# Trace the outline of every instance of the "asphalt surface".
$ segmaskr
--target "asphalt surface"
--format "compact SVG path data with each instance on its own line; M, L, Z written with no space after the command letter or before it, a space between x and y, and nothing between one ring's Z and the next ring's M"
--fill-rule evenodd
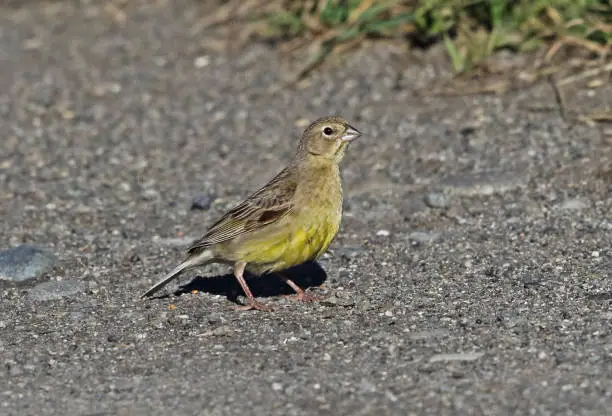
M272 47L252 42L237 50L217 31L192 31L207 8L192 1L132 3L113 10L103 2L27 1L0 6L0 180L0 250L28 243L49 251L59 258L52 269L39 278L20 283L0 281L0 413L4 415L296 415L319 414L360 415L555 414L604 415L612 408L612 135L608 127L566 123L555 109L555 94L546 82L502 96L427 97L414 92L446 75L424 55L419 61L401 60L390 44L373 44L316 73L304 84L271 96L265 91L283 76L277 52ZM256 295L276 309L271 313L233 311L238 288L224 266L211 266L182 278L183 289L145 302L139 294L183 258L183 248L225 210L276 173L290 157L305 121L329 114L341 114L367 134L351 146L344 164L346 211L341 230L329 253L317 264L298 271L313 292L330 294L327 303L297 303L282 295L289 293L275 277L251 281ZM579 84L570 95L576 109L610 105L611 88L590 91Z

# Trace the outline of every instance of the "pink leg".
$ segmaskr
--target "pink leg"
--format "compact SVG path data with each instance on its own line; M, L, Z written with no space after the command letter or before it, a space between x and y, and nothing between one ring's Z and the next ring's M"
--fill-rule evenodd
M253 309L267 312L272 311L272 308L264 304L257 301L251 292L243 276L246 265L246 263L242 262L236 262L234 269L234 274L239 283L247 298L247 305L234 307L238 310L244 311Z
M310 302L320 301L326 298L326 296L317 296L310 294L306 292L302 289L294 282L290 279L284 275L280 273L278 273L282 280L288 285L296 292L296 296L291 298L299 301Z

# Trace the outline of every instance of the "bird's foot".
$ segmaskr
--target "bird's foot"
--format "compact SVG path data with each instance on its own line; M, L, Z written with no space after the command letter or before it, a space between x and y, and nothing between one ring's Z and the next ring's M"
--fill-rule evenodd
M292 295L286 296L290 299L295 301L310 302L317 302L325 300L328 296L326 295L315 295L308 293L304 291L300 291L302 292L298 292L296 295Z
M235 310L240 311L257 310L266 312L270 312L273 311L273 308L254 299L251 299L247 298L247 304L234 307Z

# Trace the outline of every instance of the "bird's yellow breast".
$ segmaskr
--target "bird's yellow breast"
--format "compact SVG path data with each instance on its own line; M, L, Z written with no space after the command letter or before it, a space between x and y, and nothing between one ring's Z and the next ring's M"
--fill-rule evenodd
M300 186L308 186L305 193L300 188L296 193L295 210L272 226L263 231L261 237L253 235L241 242L240 247L236 247L236 257L247 263L247 270L257 274L278 271L316 259L326 250L337 234L340 225L342 213L342 192L339 174L336 166L332 166L333 170L323 175L309 175L309 180L301 182Z
M313 221L300 222L298 218L294 218L294 224L285 223L284 230L279 230L274 236L268 235L265 240L245 242L240 249L240 256L247 264L247 270L258 273L279 271L315 259L325 251L336 235L340 224L340 215L324 215Z

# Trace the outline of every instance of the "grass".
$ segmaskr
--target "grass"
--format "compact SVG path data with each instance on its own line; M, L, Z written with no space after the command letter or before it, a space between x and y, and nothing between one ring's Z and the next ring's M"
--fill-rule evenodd
M222 15L229 19L242 18L256 24L256 33L263 38L276 41L304 40L310 52L302 76L332 53L337 53L368 38L404 37L417 46L426 46L442 42L457 73L466 72L476 67L498 50L507 49L518 52L533 50L544 45L548 48L546 59L552 59L562 48L573 47L582 48L600 57L606 57L612 48L612 0L346 0L240 0L224 2Z

